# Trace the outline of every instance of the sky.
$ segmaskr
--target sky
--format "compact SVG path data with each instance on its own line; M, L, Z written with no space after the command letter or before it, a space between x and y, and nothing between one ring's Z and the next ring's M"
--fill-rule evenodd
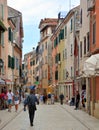
M23 22L24 36L23 41L24 39L23 46L23 55L31 51L32 51L33 47L36 47L38 43L40 40L40 31L38 27L41 20L41 19L48 18L58 18L58 13L62 11L66 11L67 12L74 7L80 4L80 0L28 0L30 1L26 0L7 0L7 2L8 6L9 6L21 12L22 14Z

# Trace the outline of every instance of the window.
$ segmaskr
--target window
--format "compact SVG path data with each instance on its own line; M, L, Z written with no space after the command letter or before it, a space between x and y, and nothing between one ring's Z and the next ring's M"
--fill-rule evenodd
M63 29L61 31L60 29L59 39L59 43L61 39L62 41L64 38L64 29Z
M67 37L67 26L65 26L65 37Z
M65 57L67 60L67 49L65 49Z
M58 43L58 38L56 36L56 39L54 41L54 47L56 47Z
M3 45L4 45L4 33L0 31L0 44Z
M73 67L71 65L71 77L73 77Z
M44 45L42 45L42 53L44 50Z
M33 61L30 61L30 66L34 65L33 64Z
M82 25L82 10L81 8L80 17L80 22Z
M89 40L89 31L87 34L87 51L89 52L90 47L89 43L90 45Z
M55 80L58 80L58 71L55 71Z
M73 20L71 18L71 33L73 29Z
M11 28L9 26L8 31L8 40L11 41Z
M35 64L35 60L33 60L33 67Z
M80 42L80 58L82 58L82 42Z
M45 44L45 49L47 49L47 41Z
M86 37L84 37L84 54L86 54Z
M19 61L17 57L16 60L16 69L19 69Z
M0 19L4 20L4 5L2 4L0 4Z
M71 45L71 57L73 52L72 44Z
M57 62L61 60L60 57L60 53L56 55L55 59L55 63L59 63Z
M14 69L15 64L14 57L11 57L9 54L8 57L8 67Z
M96 22L94 22L93 25L93 44L95 44L96 40Z

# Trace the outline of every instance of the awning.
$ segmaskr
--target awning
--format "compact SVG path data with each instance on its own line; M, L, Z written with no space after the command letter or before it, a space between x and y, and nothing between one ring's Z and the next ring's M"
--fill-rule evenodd
M0 78L0 85L5 85L5 81L4 80Z
M7 29L1 20L0 21L0 30L4 31L8 30Z
M35 85L39 85L39 81L35 81L34 83Z
M86 60L84 64L84 69L83 70L85 75L88 76L93 76L97 74L98 74L99 70L99 54L94 54L96 55L93 55Z
M9 79L4 79L6 83L7 84L11 84L13 82Z

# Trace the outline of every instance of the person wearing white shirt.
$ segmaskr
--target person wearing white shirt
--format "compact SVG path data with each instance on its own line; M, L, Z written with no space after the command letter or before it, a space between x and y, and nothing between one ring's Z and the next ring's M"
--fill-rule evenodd
M14 94L13 93L10 89L8 93L7 93L8 105L8 111L11 112L12 105L13 97Z

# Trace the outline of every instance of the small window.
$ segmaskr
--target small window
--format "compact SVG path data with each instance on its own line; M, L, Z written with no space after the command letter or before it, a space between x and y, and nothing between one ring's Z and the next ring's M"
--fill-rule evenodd
M93 25L93 44L95 44L96 40L96 22L94 22Z
M71 18L71 33L73 29L73 20Z
M89 36L89 31L87 34L87 51L89 52L90 47Z
M73 50L72 43L71 46L71 55L72 57Z
M65 37L67 37L67 26L65 26Z
M84 54L86 54L86 37L84 37Z
M81 8L80 17L80 22L82 25L82 10Z
M82 42L80 42L80 58L82 58Z

